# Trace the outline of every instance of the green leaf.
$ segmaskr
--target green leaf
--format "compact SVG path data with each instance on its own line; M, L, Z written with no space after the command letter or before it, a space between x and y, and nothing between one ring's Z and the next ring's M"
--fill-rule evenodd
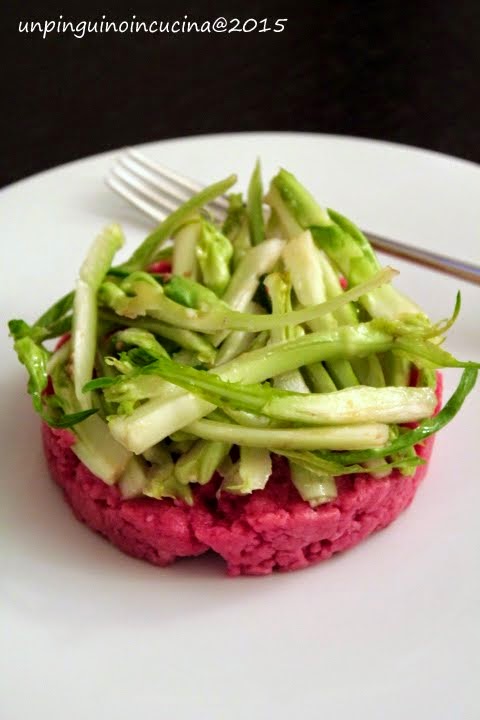
M10 336L14 338L14 340L19 340L25 337L31 337L32 333L32 327L23 320L21 319L11 319L8 323L9 332Z
M217 229L215 225L203 219L201 225L201 230L196 247L196 255L201 271L204 285L212 291L218 296L222 295L229 283L230 279L230 264L233 254L233 248L229 239Z
M136 346L147 352L147 361L151 362L152 360L164 357L169 358L168 354L152 333L140 328L130 327L126 329L118 331L112 336L112 341L117 348L122 346L123 344Z
M173 275L168 282L164 285L163 290L167 298L185 307L196 309L207 310L212 307L219 307L226 308L225 304L221 301L214 291L205 287L200 283L188 278L177 275Z
M53 305L31 326L21 319L14 319L9 321L8 325L11 336L16 340L26 337L30 337L35 343L41 343L45 340L61 336L70 331L72 323L72 316L67 314L72 308L74 292L71 292L64 296Z
M392 348L393 352L398 353L403 356L414 360L417 365L434 368L455 368L480 368L480 362L466 361L459 361L447 351L443 349L439 346L427 340L423 340L418 337L400 337L395 340Z
M287 448L279 448L275 447L272 451L276 454L286 457L293 463L304 468L317 475L323 477L344 475L347 474L354 474L363 472L362 466L358 464L347 466L333 460L327 460L323 458L316 453L308 450L302 450Z
M87 393L95 390L102 389L109 387L116 384L118 376L107 376L94 379L85 384L83 388L83 392Z
M34 342L33 338L26 336L15 341L14 348L21 363L26 367L29 377L27 389L32 398L34 408L51 427L60 428L71 428L98 411L96 408L59 416L55 413L48 412L44 405L43 394L48 384L48 376L47 365L50 355L42 346Z
M48 383L47 362L49 358L49 354L44 348L33 341L31 337L25 336L15 341L14 348L17 354L19 361L26 367L29 377L27 389L32 398L34 407L37 412L42 413L42 393L46 388Z
M51 416L44 415L43 418L51 427L67 429L75 426L98 412L98 408L93 408L75 413L65 414L57 419Z
M74 294L73 290L65 295L56 302L44 313L38 319L34 324L34 327L49 328L66 315L73 307Z

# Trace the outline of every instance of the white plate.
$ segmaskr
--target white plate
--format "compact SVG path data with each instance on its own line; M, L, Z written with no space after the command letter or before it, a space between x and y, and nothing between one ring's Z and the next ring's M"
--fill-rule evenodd
M0 716L6 720L109 719L176 719L321 718L457 720L480 717L478 685L480 501L478 462L480 385L459 416L439 437L429 475L412 506L393 525L351 551L308 570L262 578L226 579L221 562L202 558L161 570L126 557L74 520L61 495L48 478L40 447L38 423L25 392L25 377L4 334L1 349L2 497L0 596L1 624ZM256 133L193 138L149 144L147 153L172 167L209 182L237 170L243 186L257 156L261 156L265 178L280 164L295 172L325 204L340 209L364 227L430 249L479 262L480 166L420 150L383 143L322 135ZM2 329L9 317L35 318L51 301L71 287L77 267L95 233L110 220L122 221L130 239L129 251L147 226L104 187L102 180L115 155L106 154L64 166L13 185L0 193ZM464 309L449 339L449 348L461 357L479 360L478 288L396 261L403 274L398 282L437 319L450 314L457 286L463 291ZM447 371L446 391L451 392L458 373Z

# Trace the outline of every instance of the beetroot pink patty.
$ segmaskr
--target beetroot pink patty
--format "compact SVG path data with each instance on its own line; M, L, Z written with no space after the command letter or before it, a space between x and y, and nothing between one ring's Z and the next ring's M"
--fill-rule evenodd
M384 479L375 479L368 475L345 476L337 481L338 498L314 509L301 499L290 480L288 464L284 458L274 456L273 473L265 489L246 496L223 495L217 500L215 496L219 478L215 476L207 486L196 488L193 508L172 500L158 500L147 497L123 500L116 486L109 486L92 474L78 459L70 448L72 437L70 433L43 425L43 440L48 465L53 478L62 488L76 516L127 554L164 567L180 557L197 556L211 549L225 559L229 575L264 575L276 570L284 571L298 569L328 558L334 553L350 548L372 533L389 525L411 502L419 484L425 475L428 464L418 467L413 476L405 477L395 470ZM429 437L416 451L428 462L433 446L433 437ZM441 382L439 378L437 393L440 402Z

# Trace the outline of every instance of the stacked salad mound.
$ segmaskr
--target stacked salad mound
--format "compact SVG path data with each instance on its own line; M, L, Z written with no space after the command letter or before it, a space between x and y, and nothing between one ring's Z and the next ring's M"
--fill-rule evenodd
M124 263L113 265L114 256L125 242L119 226L109 225L94 242L80 270L75 290L59 300L33 326L20 319L8 323L16 351L29 374L28 390L44 422L44 442L49 466L78 516L125 551L160 565L212 549L226 558L229 574L266 574L275 569L295 569L330 556L391 522L410 501L425 471L433 435L455 416L476 381L478 364L458 361L441 346L460 309L459 295L451 318L434 324L419 307L390 284L396 271L381 266L366 237L353 223L335 211L322 208L292 174L282 169L272 180L265 196L257 163L244 200L241 194L230 194L227 218L221 224L209 213L208 204L231 189L235 175L206 188L165 219ZM464 368L458 387L441 411L439 368ZM61 337L53 352L44 344Z

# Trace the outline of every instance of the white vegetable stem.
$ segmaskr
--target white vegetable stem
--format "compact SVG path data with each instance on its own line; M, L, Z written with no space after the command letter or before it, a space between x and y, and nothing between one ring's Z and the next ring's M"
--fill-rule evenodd
M336 483L333 477L319 475L291 461L290 460L291 479L293 483L303 500L308 502L314 507L326 502L329 502L337 496Z
M201 225L199 220L194 220L188 222L177 231L174 238L172 262L172 273L176 275L186 276L193 280L197 280L198 276L198 270L196 254L196 247L200 232Z
M335 425L371 422L394 423L403 423L415 421L429 417L433 414L437 400L433 388L395 387L387 387L377 388L365 386L357 386L330 393L320 393L298 396L272 398L262 407L261 412L270 417L309 424L330 424Z
M290 277L276 272L268 274L263 283L269 294L272 309L272 313L285 313L292 310L291 301L291 288ZM276 388L303 393L309 393L310 391L299 369L295 369L273 378L273 386ZM270 343L273 344L295 338L305 334L303 327L299 326L288 326L280 328L273 328L270 332Z
M242 445L240 447L240 458L226 475L222 483L221 490L237 494L248 494L255 490L260 490L264 489L271 474L272 470L272 462L269 450L262 447L253 447Z
M261 276L271 271L279 259L285 244L281 239L270 239L248 250L238 265L222 298L225 303L233 309L241 312L245 311L255 294ZM221 331L214 336L213 343L215 347L219 346L228 334L228 331Z
M92 415L75 427L75 432L77 439L72 449L79 459L94 474L108 484L113 484L121 477L130 458L131 454L113 438L106 423L97 415Z
M320 252L314 244L310 231L306 231L289 241L284 248L282 256L286 268L289 273L295 293L300 303L304 306L317 305L327 300L327 294L324 282L322 265L319 256ZM326 315L307 323L313 331L329 331L335 328L337 324L332 315Z
M272 377L315 362L345 354L360 355L387 350L392 340L389 335L360 326L356 328L343 327L328 335L316 333L291 341L270 346L246 353L232 361L215 369L215 373L225 380L236 382L251 383L262 382ZM180 390L169 397L161 396L148 401L137 409L129 416L117 416L110 421L110 429L114 437L126 447L136 453L141 453L147 448L193 421L212 412L215 406L185 391ZM163 391L165 385L163 381L159 381Z
M315 428L282 429L270 428L255 428L203 419L196 421L185 427L185 430L205 440L222 441L249 447L306 450L357 450L383 446L388 440L389 428L386 424L370 423L332 427L328 426Z
M73 377L75 393L82 408L91 408L91 394L83 394L83 387L92 377L96 347L97 321L97 292L106 274L110 267L115 253L123 246L124 238L121 228L114 224L105 228L101 234L94 241L81 268L77 283L73 307L72 345L73 353Z

